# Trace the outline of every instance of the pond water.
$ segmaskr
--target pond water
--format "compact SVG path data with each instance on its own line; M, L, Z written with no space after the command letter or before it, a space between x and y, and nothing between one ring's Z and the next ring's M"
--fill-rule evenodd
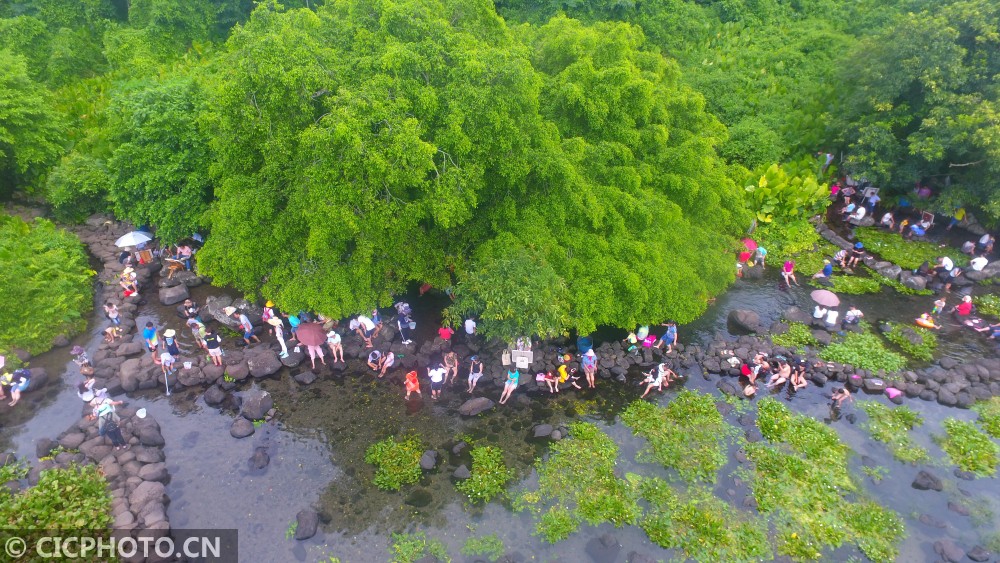
M579 418L597 423L620 445L619 475L631 472L652 476L671 477L661 466L634 461L644 443L616 418L619 411L642 393L633 376L627 384L599 380L598 390L547 395L520 388L509 404L470 420L457 415L456 409L467 397L462 379L437 402L428 399L405 402L399 380L376 380L352 366L344 377L326 377L307 387L298 386L284 369L277 378L257 382L274 396L277 420L261 427L251 439L235 440L228 433L234 414L206 406L195 389L185 389L165 398L159 391L128 397L129 405L147 408L161 424L170 479L167 491L171 499L168 515L173 528L239 528L241 561L326 561L331 555L350 562L388 561L392 533L418 530L445 543L454 561L470 560L459 553L466 538L496 533L524 561L591 561L584 551L588 541L609 530L623 545L617 561L626 561L630 550L669 560L673 554L651 543L639 527L586 526L563 542L549 546L533 535L535 523L529 514L513 512L499 500L482 507L468 507L454 487L451 472L456 465L469 462L467 449L455 455L451 449L465 438L499 445L518 476L512 488L519 489L537 480L531 464L546 453L548 444L531 439L534 424L560 424ZM967 549L979 542L982 533L997 529L997 479L957 480L931 435L942 433L941 421L949 416L972 421L974 413L915 400L907 404L922 414L926 422L913 436L937 460L932 470L947 483L944 492L914 491L909 485L919 468L896 462L881 444L871 441L861 426L842 419L831 424L856 453L851 466L860 474L862 455L887 472L878 485L865 477L866 492L906 518L907 536L899 561L933 560L932 542L946 536ZM32 360L50 372L50 383L42 392L24 396L18 409L0 411L0 444L34 461L34 440L57 435L79 417L82 407L74 392L67 347ZM698 321L680 328L683 344L706 342L718 334L729 337L726 314L737 307L757 311L765 325L778 318L792 304L810 311L809 286L779 291L775 268L764 281L740 281L718 299ZM371 486L372 468L363 462L365 448L384 437L417 433L428 448L440 452L438 471L426 473L420 482L397 493L386 493ZM930 308L932 297L902 296L889 290L875 295L843 296L843 306L857 304L872 322L884 319L906 322ZM992 353L988 344L974 333L958 326L947 326L941 339L940 353L959 358ZM313 539L301 543L285 536L298 511L313 506L329 521ZM787 402L796 411L821 419L828 418L829 390L810 386ZM446 301L430 295L412 299L419 328L417 340L430 337ZM738 466L730 453L730 463L719 475L716 493L739 508L747 490L734 484L731 473ZM706 380L698 373L686 373L682 386L715 394L716 377ZM99 344L103 318L95 315L94 326L74 341L94 351ZM137 314L175 323L174 308L147 304ZM265 447L272 461L263 471L250 470L247 461L258 447ZM976 506L976 521L947 510L949 499ZM476 394L497 400L501 389L483 379ZM925 512L946 523L944 529L923 525L916 518ZM199 302L221 290L201 286L192 292ZM851 546L833 554L840 561L861 554ZM679 389L679 385L653 400L666 404ZM598 339L621 338L619 331L600 331Z

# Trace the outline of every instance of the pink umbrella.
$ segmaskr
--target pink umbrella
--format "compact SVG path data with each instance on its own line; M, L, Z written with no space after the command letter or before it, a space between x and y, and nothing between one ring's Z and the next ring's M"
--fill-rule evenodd
M742 241L746 248L750 251L755 251L758 247L758 245L754 240L747 238Z
M299 325L296 331L296 337L301 344L308 346L321 346L326 340L326 332L321 324L309 322L311 323L303 323Z

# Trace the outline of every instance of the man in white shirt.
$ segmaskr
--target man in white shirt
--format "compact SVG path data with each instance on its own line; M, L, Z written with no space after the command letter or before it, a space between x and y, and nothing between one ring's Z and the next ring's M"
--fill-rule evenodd
M473 317L471 317L465 320L464 325L465 331L468 336L474 335L476 331L477 325Z
M372 339L376 334L376 325L370 318L364 315L358 315L357 320L359 324L358 328L360 329L363 338L366 344L366 347L373 347Z
M837 324L839 313L836 309L830 308L827 314L825 322L828 328L833 328L838 326Z
M982 271L984 267L988 264L988 259L982 255L978 257L974 258L970 261L971 268L975 271Z

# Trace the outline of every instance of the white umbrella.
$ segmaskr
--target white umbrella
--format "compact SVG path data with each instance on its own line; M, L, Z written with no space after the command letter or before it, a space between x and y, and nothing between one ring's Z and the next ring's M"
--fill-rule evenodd
M152 240L152 237L147 233L139 231L132 231L115 240L115 246L120 247L136 246L139 244Z

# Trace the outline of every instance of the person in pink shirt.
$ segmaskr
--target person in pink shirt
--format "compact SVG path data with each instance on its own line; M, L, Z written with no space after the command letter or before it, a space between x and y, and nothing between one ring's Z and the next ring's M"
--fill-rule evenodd
M438 329L438 333L439 337L446 341L450 341L455 332L451 327L445 325Z

